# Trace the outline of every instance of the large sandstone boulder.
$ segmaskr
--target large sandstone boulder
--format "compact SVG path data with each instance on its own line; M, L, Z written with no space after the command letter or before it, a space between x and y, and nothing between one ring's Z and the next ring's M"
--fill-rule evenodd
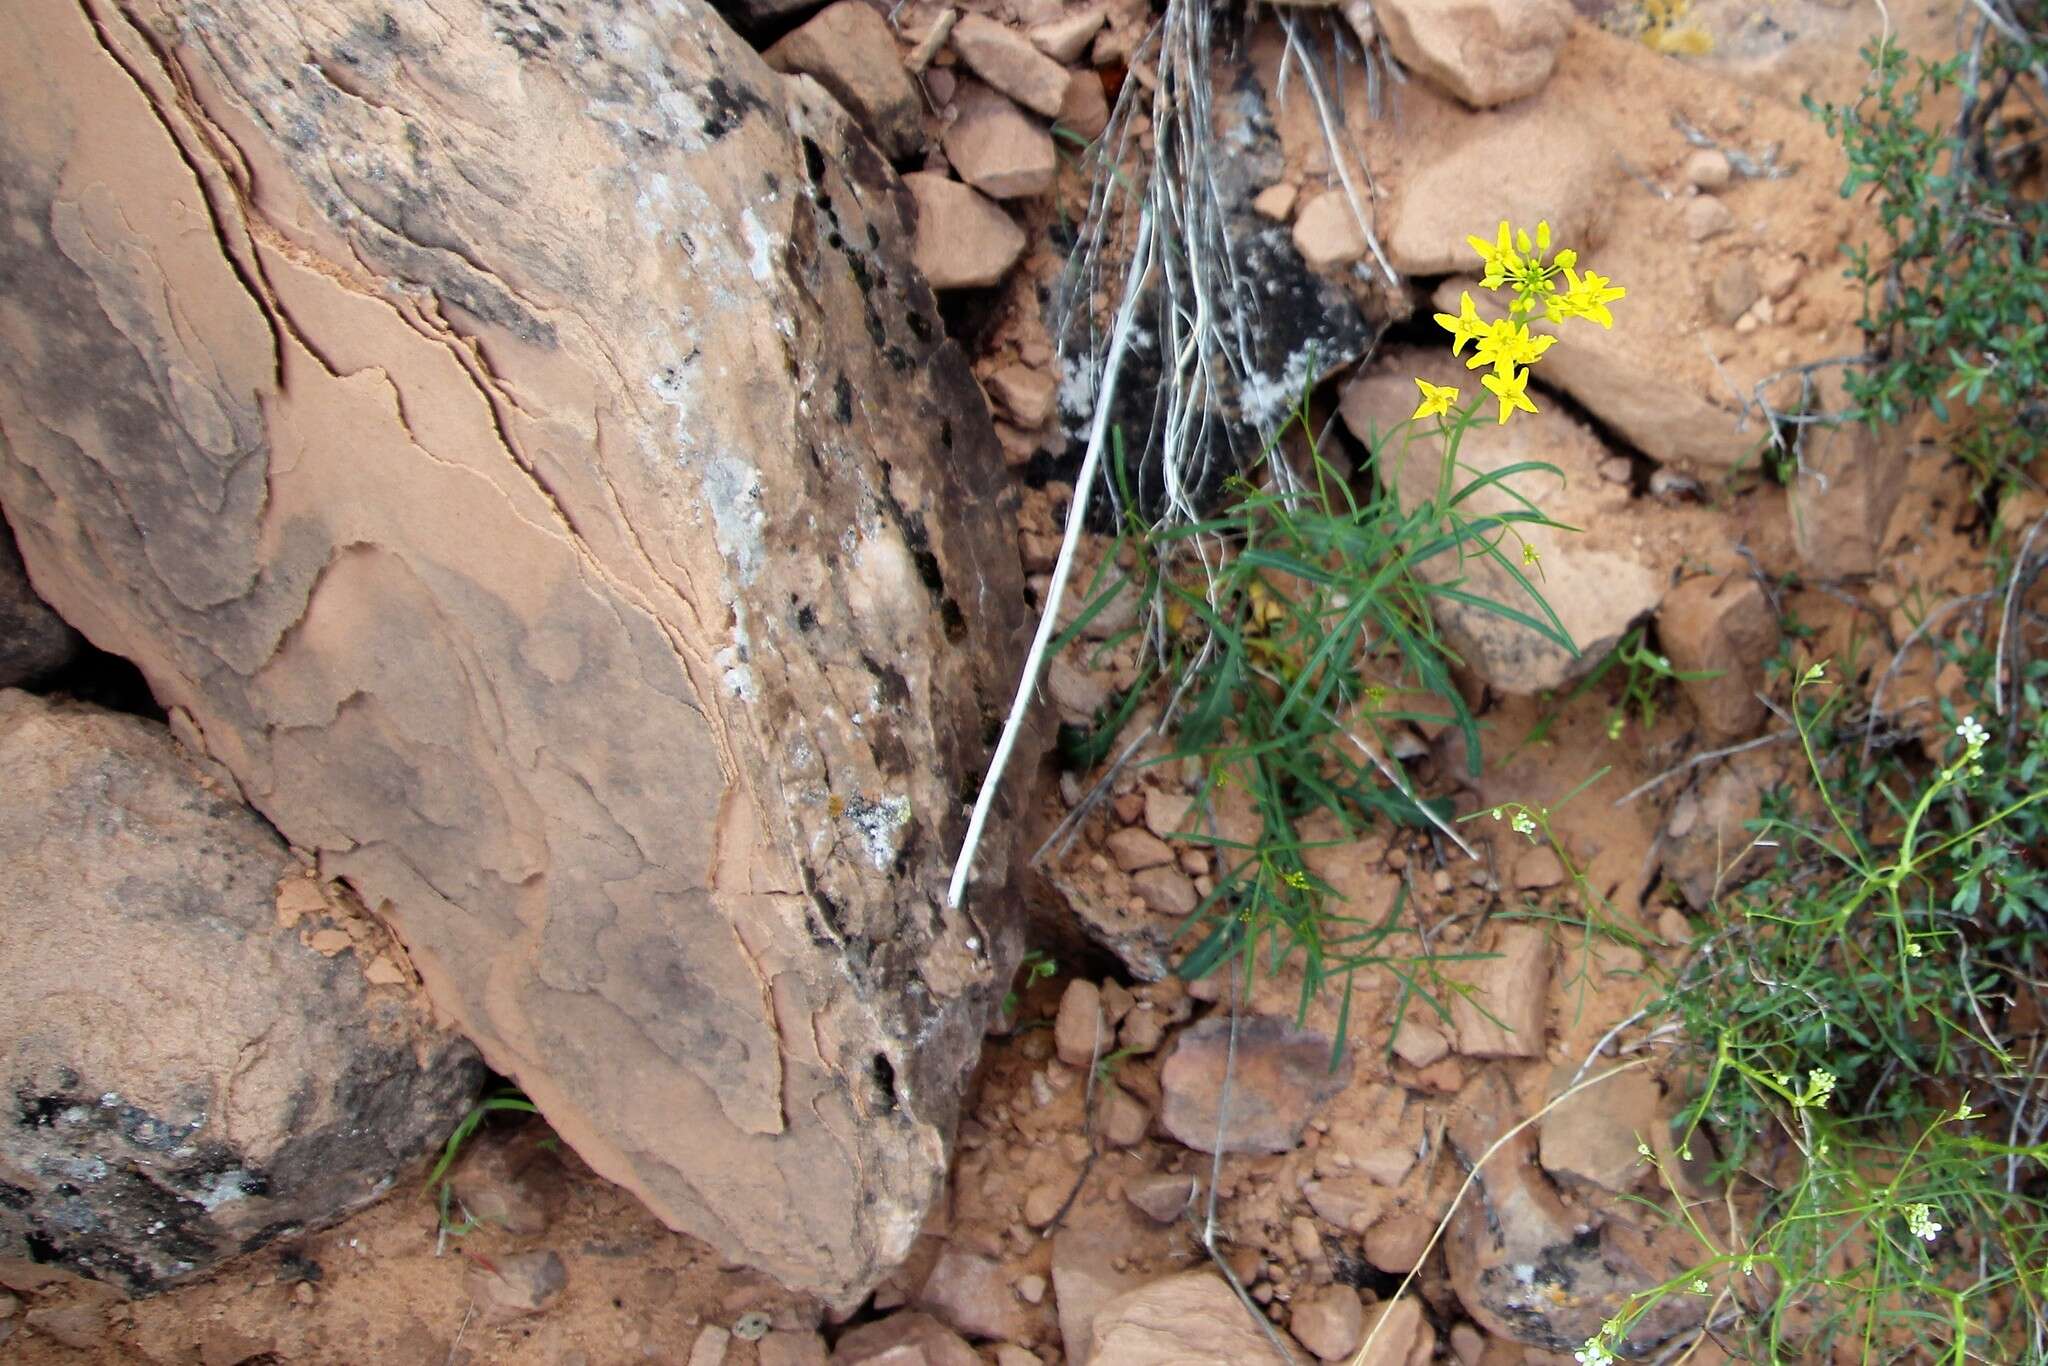
M1011 521L987 410L908 256L910 195L815 82L777 77L698 0L604 14L558 0L507 8L469 0L394 11L366 0L75 0L21 9L0 52L0 280L0 490L38 586L96 645L130 657L274 826L354 887L399 933L433 996L596 1170L633 1188L663 1220L799 1287L847 1302L906 1252L940 1183L960 1090L1016 948L997 901L947 908L943 883L1025 623ZM1001 819L980 886L1002 878Z
M287 1234L331 1223L383 1194L405 1168L444 1140L476 1096L484 1070L467 1041L427 1025L406 989L370 985L355 951L321 952L310 930L279 925L279 885L301 871L274 833L243 806L218 798L160 724L0 690L0 767L10 786L0 823L0 1079L11 1113L0 1129L0 1258L31 1259L150 1293Z

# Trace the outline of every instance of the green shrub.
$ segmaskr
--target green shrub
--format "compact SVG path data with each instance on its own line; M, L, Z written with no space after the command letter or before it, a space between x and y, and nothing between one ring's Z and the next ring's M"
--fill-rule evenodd
M1949 400L1960 398L1976 410L1961 449L1986 484L2010 477L2040 454L2048 435L2048 206L2041 198L2039 160L2048 55L2048 14L2037 0L1964 7L1977 26L1972 46L1947 61L1931 64L1882 41L1863 50L1872 76L1855 104L1806 103L1842 145L1850 168L1840 190L1846 198L1868 189L1883 237L1874 254L1867 243L1846 245L1850 276L1864 286L1863 329L1875 360L1866 370L1851 369L1845 383L1861 417L1874 423L1898 423L1924 403L1946 421ZM1946 92L1961 103L1953 121L1936 122L1931 108Z

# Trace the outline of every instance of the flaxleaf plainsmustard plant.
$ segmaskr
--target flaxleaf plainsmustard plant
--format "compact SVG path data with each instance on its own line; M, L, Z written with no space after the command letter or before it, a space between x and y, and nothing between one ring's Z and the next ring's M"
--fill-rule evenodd
M1437 313L1434 320L1451 332L1453 354L1461 356L1468 342L1475 346L1466 368L1492 370L1480 381L1499 403L1498 423L1504 424L1515 411L1537 412L1526 391L1529 369L1558 339L1550 334L1531 335L1528 324L1539 314L1552 326L1580 317L1610 329L1613 320L1608 304L1625 296L1626 291L1591 269L1579 274L1577 253L1568 247L1550 255L1551 237L1548 221L1538 222L1533 238L1527 230L1515 230L1503 219L1493 242L1474 235L1467 238L1483 261L1482 287L1496 291L1507 286L1513 293L1506 318L1490 322L1480 318L1469 291L1461 291L1458 314ZM1424 399L1412 417L1448 417L1459 392L1455 387L1433 385L1417 379Z

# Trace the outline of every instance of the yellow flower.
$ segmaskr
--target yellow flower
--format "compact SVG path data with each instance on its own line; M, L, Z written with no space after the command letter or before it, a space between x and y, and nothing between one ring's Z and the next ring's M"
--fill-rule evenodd
M1468 242L1482 257L1485 267L1483 285L1490 289L1497 288L1506 277L1523 269L1523 261L1512 243L1510 223L1503 219L1499 225L1496 241L1489 242L1480 237L1468 235Z
M1531 337L1526 326L1508 319L1495 322L1477 342L1474 357L1466 362L1469 369L1478 369L1491 365L1499 375L1507 376L1515 367L1533 364L1557 340L1552 336Z
M1611 287L1609 278L1589 270L1582 279L1570 277L1569 301L1574 314L1596 322L1604 328L1611 328L1613 319L1605 304L1626 296L1625 288Z
M1482 377L1482 385L1496 396L1500 405L1498 423L1505 424L1514 410L1519 409L1534 413L1538 411L1525 394L1529 371L1522 369L1503 374L1488 374Z
M1450 405L1458 399L1459 391L1456 387L1434 385L1418 378L1416 382L1423 395L1422 401L1412 416L1411 420L1419 420L1427 416L1435 415L1448 416Z
M1435 313L1434 320L1453 334L1453 355L1461 354L1463 346L1469 341L1475 340L1486 333L1486 325L1478 316L1469 291L1460 291L1460 314Z

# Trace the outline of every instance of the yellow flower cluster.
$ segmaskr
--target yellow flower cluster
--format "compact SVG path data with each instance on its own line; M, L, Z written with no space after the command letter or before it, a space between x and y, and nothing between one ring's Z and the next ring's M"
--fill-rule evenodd
M1495 240L1467 237L1484 262L1482 285L1489 290L1513 289L1507 317L1490 323L1479 318L1469 291L1461 292L1459 314L1437 313L1434 320L1453 334L1453 355L1461 355L1468 342L1475 346L1469 369L1492 368L1480 382L1499 402L1499 422L1504 424L1515 410L1538 411L1526 394L1529 369L1557 339L1550 335L1531 336L1528 325L1538 312L1553 326L1572 318L1583 318L1610 329L1613 319L1607 305L1627 293L1596 272L1579 273L1577 252L1565 248L1551 256L1548 221L1538 223L1534 237L1502 220ZM1423 397L1413 419L1434 415L1448 417L1460 390L1416 379Z

